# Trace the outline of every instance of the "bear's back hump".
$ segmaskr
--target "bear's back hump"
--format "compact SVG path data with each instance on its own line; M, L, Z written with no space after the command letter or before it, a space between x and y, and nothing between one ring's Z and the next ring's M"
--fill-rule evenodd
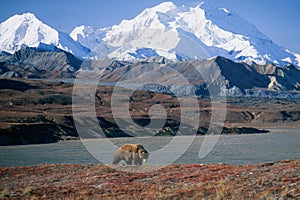
M139 144L125 144L119 148L122 150L132 152L137 150L137 148L141 145Z

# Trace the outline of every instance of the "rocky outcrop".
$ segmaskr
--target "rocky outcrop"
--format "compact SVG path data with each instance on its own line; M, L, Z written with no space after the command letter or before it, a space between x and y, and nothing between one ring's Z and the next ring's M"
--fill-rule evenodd
M53 124L21 124L19 125L13 125L8 128L4 130L0 128L0 145L14 145L35 144L50 143L57 142L61 140L70 140L79 139L75 127L68 127L63 125Z
M264 133L268 133L269 131L270 130L256 129L258 128L248 127L234 127L230 128L224 127L223 126L221 134L247 134ZM208 128L204 127L200 127L198 130L197 134L204 135L206 135L208 131ZM214 131L214 130L212 130L211 132L213 135Z

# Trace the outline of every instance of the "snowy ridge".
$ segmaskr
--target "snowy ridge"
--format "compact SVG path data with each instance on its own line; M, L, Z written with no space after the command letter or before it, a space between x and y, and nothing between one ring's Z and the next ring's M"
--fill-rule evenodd
M82 26L75 27L73 30L70 34L70 35L73 40L78 42L84 46L85 46L91 49L95 48L98 45L102 42L102 37L103 39L105 35L107 30L109 30L109 28L102 28L98 29L91 26L80 25Z
M253 61L258 64L273 63L281 65L285 65L289 63L300 66L299 55L286 51L285 48L273 43L270 38L259 31L256 27L229 10L225 8L216 8L206 3L202 3L195 7L177 6L171 2L164 2L154 7L146 9L134 18L130 20L124 20L119 24L106 29L101 29L102 32L96 35L94 30L92 38L90 32L91 27L76 27L71 34L73 39L84 45L88 45L89 49L98 49L102 56L122 60L134 60L145 56L136 54L143 49L151 49L160 56L165 56L170 59L177 59L177 54L187 59L199 59L217 56L222 56L237 61ZM72 33L77 31L82 33L76 34L83 36L79 39ZM93 37L100 39L95 43L90 43Z
M69 52L77 56L82 57L86 56L89 52L89 49L74 41L68 34L61 32L57 31L49 26L40 21L34 14L30 13L25 13L21 15L16 15L11 17L2 23L0 25L0 50L12 53L20 49L22 45L26 45L32 47L38 47L40 43L46 44L51 46L52 45Z

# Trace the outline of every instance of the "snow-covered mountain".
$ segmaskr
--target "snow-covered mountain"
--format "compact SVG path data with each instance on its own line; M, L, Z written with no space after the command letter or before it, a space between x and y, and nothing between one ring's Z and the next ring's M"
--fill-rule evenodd
M233 13L224 8L216 8L205 3L202 3L196 7L178 6L171 2L165 2L151 8L146 9L132 20L123 20L120 24L104 29L99 29L81 26L76 28L72 31L71 36L74 40L92 49L101 57L115 58L121 60L134 60L158 55L166 57L169 59L198 59L216 56L223 56L230 59L238 61L253 61L260 64L269 63L273 63L283 65L290 63L300 66L300 55L290 52L284 48L272 42L272 40L258 30L255 26Z
M35 15L31 13L25 13L21 15L15 15L0 24L0 51L5 51L11 53L13 53L21 48L22 45L26 45L32 47L37 47L41 45L44 49L48 44L50 49L54 46L69 52L79 57L84 57L90 53L89 49L76 42L66 33L58 31L45 24L41 20L37 19Z
M171 2L164 2L154 7L146 9L133 19L128 20L124 20L119 24L105 28L97 28L83 25L75 28L70 35L56 30L45 24L35 17L34 14L28 13L13 16L0 24L0 51L12 53L20 49L23 44L32 47L39 47L53 49L53 46L72 53L78 57L94 56L129 61L144 59L155 56L161 56L173 60L189 60L210 58L216 56L222 56L235 61L247 61L247 63L255 62L260 64L271 63L282 65L289 63L300 66L300 54L293 53L278 45L272 42L272 40L255 28L255 26L233 13L224 8L216 8L206 3L202 3L195 7L182 6L178 6Z
M111 28L97 28L90 26L80 25L82 26L75 27L71 33L70 34L70 35L74 40L78 42L84 46L89 48L92 49L94 48L102 42L102 38L104 38L106 34L106 32Z

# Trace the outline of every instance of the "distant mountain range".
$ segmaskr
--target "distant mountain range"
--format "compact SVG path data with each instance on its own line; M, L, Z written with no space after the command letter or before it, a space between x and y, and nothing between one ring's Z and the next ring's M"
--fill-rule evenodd
M205 59L217 56L222 56L235 61L240 61L255 62L259 64L273 63L279 65L285 65L289 63L300 66L300 55L289 51L282 47L274 43L265 35L258 30L251 24L236 14L224 8L216 8L203 3L195 7L177 6L171 2L165 2L151 8L147 8L137 16L130 20L123 20L120 24L105 28L97 28L89 26L78 26L69 34L58 31L45 24L38 19L31 13L25 13L21 15L15 15L0 24L0 51L4 51L12 53L20 49L22 44L32 47L38 47L41 43L56 47L71 53L80 58L86 57L109 58L120 60L138 60L153 56L162 56L172 60L192 60Z
M247 96L289 98L300 98L300 69L290 64L282 67L271 64L264 65L240 63L232 61L223 57L214 57L210 59L190 61L175 61L169 60L163 57L151 57L142 61L128 62L130 61L120 61L107 58L95 60L81 60L70 53L57 48L52 50L32 47L23 46L13 54L4 53L0 54L0 78L10 78L14 77L29 78L72 79L76 78L89 81L96 80L101 80L100 84L109 85L120 83L122 87L146 90L164 93L173 93L177 95L208 95Z

